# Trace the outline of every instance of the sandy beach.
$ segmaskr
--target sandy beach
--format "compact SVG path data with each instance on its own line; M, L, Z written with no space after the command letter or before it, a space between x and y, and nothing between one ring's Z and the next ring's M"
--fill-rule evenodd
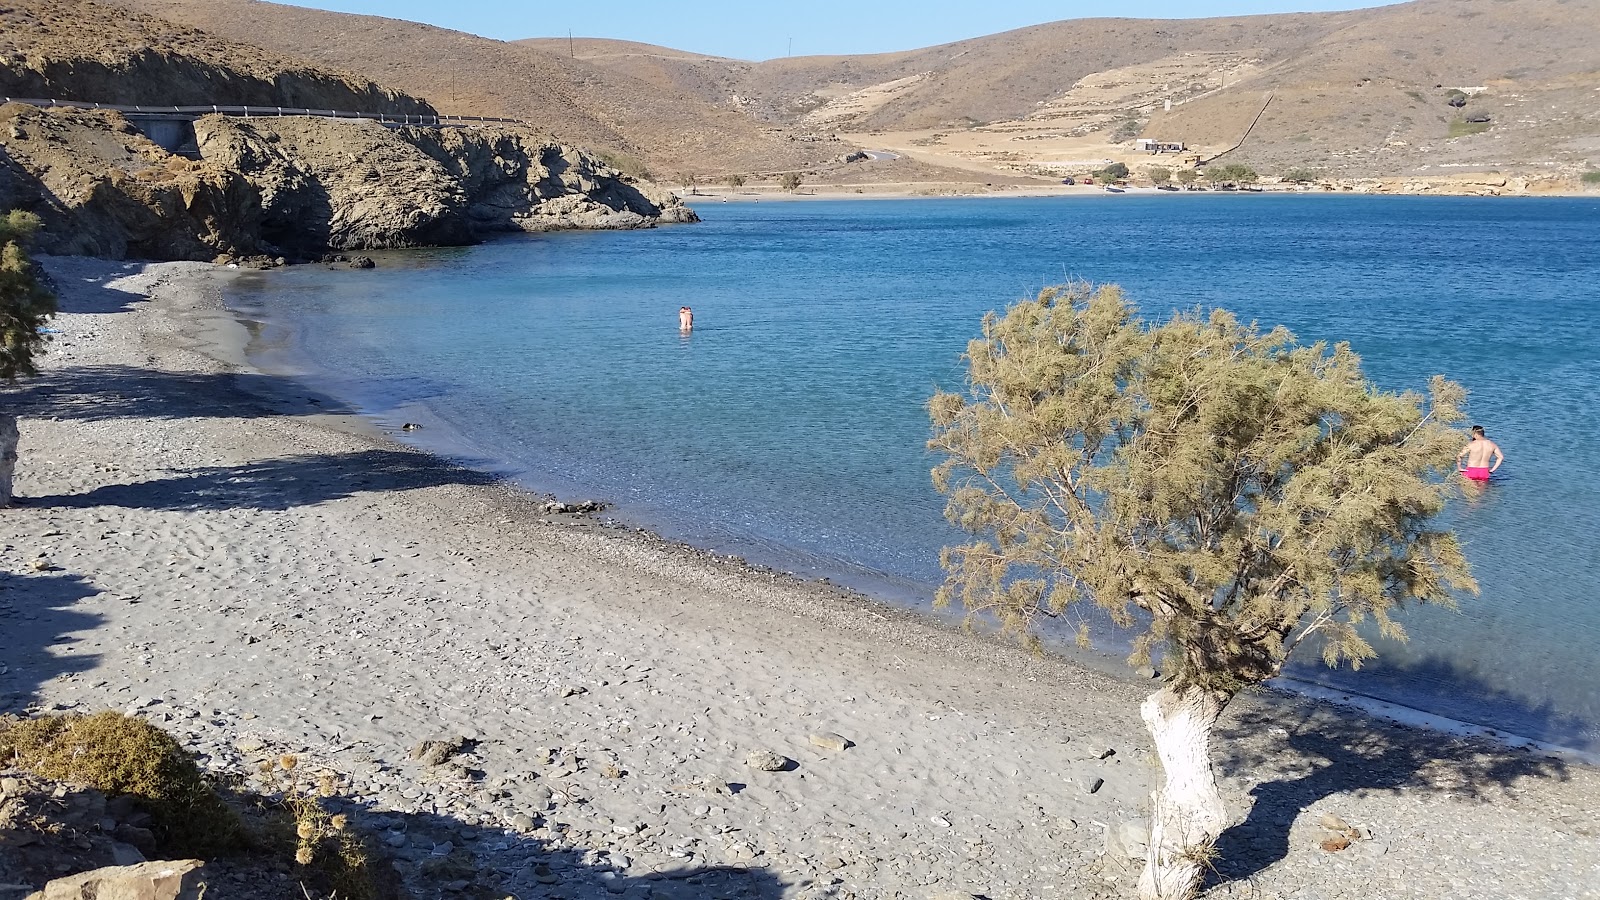
M823 584L803 583L595 518L545 515L538 497L398 444L330 398L241 364L248 331L220 306L225 269L194 263L145 264L47 258L63 304L42 376L0 394L23 414L16 508L0 511L0 711L125 709L181 735L211 767L242 769L279 752L300 754L307 777L336 772L345 811L376 836L414 896L705 898L1129 897L1137 873L1128 842L1157 774L1136 705L1153 683L1112 678L962 633ZM1215 753L1236 825L1223 838L1211 897L1415 897L1600 898L1600 778L1592 767L1538 751L1396 725L1342 706L1262 692L1239 699L1226 714ZM1321 850L1323 816L1335 814L1371 836L1335 853ZM461 738L461 753L437 766L409 758L419 740Z

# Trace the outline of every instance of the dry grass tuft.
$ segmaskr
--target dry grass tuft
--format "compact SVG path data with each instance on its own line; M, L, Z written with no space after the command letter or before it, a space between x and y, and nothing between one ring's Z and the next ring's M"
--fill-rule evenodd
M175 739L144 721L111 711L89 716L73 715L0 720L0 760L41 777L89 786L109 795L127 795L136 798L152 818L154 830L164 849L181 854L203 856L240 847L244 839L239 820Z

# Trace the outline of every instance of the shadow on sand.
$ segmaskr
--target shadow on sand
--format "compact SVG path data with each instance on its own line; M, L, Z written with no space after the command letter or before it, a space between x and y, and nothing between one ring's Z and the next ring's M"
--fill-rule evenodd
M4 404L24 416L94 422L128 418L254 418L272 415L348 414L355 410L327 395L309 389L290 378L253 373L171 373L129 366L108 365L79 367L51 372L3 395Z
M388 871L399 873L406 885L399 896L513 898L526 900L711 900L722 897L743 900L777 900L785 894L785 884L772 872L757 866L707 864L695 858L644 873L629 849L554 846L543 834L550 830L546 821L538 834L528 835L490 824L472 824L454 816L423 812L380 812L352 802L342 807L374 840L388 859L379 864ZM628 843L651 841L649 829ZM817 897L835 896L830 890Z
M107 485L85 493L28 498L28 506L85 508L105 506L153 510L196 510L255 509L279 511L341 499L363 492L411 490L446 485L484 485L498 482L497 476L459 467L418 452L375 449L337 454L288 457L235 466L200 467L163 478L129 484Z
M99 655L74 652L73 647L80 639L71 635L93 630L102 624L104 617L74 609L78 602L101 592L81 576L53 572L23 575L0 572L0 668L0 712L18 712L37 700L37 690L51 679L92 669L98 664Z
M1259 781L1251 791L1254 803L1246 819L1220 836L1212 884L1249 878L1288 856L1290 828L1305 809L1326 797L1360 790L1434 792L1487 800L1527 778L1567 779L1567 762L1548 753L1477 738L1408 728L1352 708L1288 697L1279 702L1252 705L1224 719L1216 735L1218 773ZM1498 692L1467 673L1456 671L1449 678L1471 696L1495 696ZM1546 720L1551 734L1576 726L1547 706L1528 709L1528 717ZM1276 727L1288 729L1287 738L1261 740L1263 734ZM1430 666L1436 678L1449 665L1438 661Z

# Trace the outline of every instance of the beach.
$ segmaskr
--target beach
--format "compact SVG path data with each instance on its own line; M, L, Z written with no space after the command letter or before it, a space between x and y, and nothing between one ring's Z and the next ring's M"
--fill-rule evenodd
M419 897L483 888L506 897L1127 897L1137 873L1126 843L1158 774L1136 706L1155 682L1112 678L1015 649L837 589L746 566L595 516L548 515L539 497L403 446L331 399L242 364L248 330L220 305L225 269L194 263L136 264L63 257L44 261L63 303L41 376L0 397L22 413L17 508L0 511L0 702L11 709L123 709L180 734L212 767L248 769L256 760L293 752L307 771L337 773L343 807L394 856L394 869ZM1591 767L1550 753L1397 725L1336 705L1264 692L1240 697L1225 716L1214 751L1235 825L1220 843L1214 897L1600 897L1600 779ZM1347 850L1321 850L1329 814L1365 831ZM460 752L434 766L409 757L422 740L450 741Z

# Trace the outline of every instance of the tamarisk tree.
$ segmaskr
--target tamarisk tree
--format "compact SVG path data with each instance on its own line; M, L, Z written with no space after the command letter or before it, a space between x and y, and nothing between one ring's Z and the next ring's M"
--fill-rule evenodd
M1357 356L1344 344L1299 346L1284 328L1264 332L1224 311L1180 314L1161 324L1145 323L1114 286L1070 285L1051 289L984 320L982 337L969 343L967 391L935 394L929 404L935 432L929 446L946 457L932 473L951 521L976 535L974 543L944 549L940 603L961 602L1035 646L1041 620L1075 617L1078 640L1087 644L1094 619L1133 631L1132 665L1145 665L1157 654L1168 680L1140 706L1163 768L1163 781L1153 793L1149 853L1138 891L1146 898L1185 898L1197 891L1227 817L1209 756L1210 736L1226 706L1241 690L1276 676L1297 647L1314 647L1328 665L1359 664L1375 652L1358 627L1368 621L1385 637L1405 639L1394 612L1409 603L1453 604L1450 589L1477 590L1455 536L1430 524L1450 494L1464 390L1436 376L1427 395L1381 391L1364 379ZM1105 612L1095 617L1078 615L1086 602Z
M55 310L55 297L38 283L24 246L39 225L38 218L20 211L13 211L0 217L0 382L9 383L22 376L35 374L33 359L45 339L39 331L44 322ZM10 506L12 498L12 481L19 437L16 414L4 395L0 395L0 507Z

